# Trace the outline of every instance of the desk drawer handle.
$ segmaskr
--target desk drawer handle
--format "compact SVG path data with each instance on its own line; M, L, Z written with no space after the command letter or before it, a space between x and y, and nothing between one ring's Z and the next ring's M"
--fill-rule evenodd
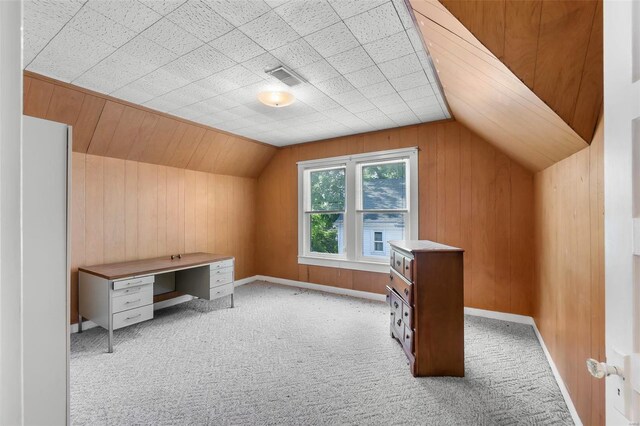
M141 299L137 299L133 301L129 301L125 302L125 304L129 304L136 303L141 301Z
M125 321L126 320L129 320L134 319L141 316L143 314L138 314L130 317L126 317Z
M139 281L133 281L126 284L128 286L135 285L133 284L138 284L142 282L142 280L137 280Z

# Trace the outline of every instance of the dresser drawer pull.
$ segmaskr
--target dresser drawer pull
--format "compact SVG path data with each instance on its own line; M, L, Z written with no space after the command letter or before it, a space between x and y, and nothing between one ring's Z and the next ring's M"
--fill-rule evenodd
M396 323L397 323L398 326L402 325L401 324L401 319L398 319Z
M405 295L407 295L408 297L409 293L409 290L405 288L404 291Z
M397 266L400 266L401 265L401 261L397 260L396 263Z
M398 301L394 301L394 307L397 308L399 307L398 303L396 302Z
M129 320L134 319L141 316L143 314L138 314L130 317L126 317L125 320Z
M125 304L131 304L136 303L141 301L141 299L135 299L137 300L129 301L125 302Z
M406 317L408 317L408 312L405 312L404 315Z
M406 335L406 338L409 339L410 337L410 335Z
M390 280L393 280L394 279L393 275L390 275Z

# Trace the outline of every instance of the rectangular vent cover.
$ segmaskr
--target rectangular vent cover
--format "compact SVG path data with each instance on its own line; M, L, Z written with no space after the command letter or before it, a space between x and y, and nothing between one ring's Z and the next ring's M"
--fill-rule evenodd
M268 74L274 77L285 84L291 87L305 82L300 76L282 66L276 68L266 72Z

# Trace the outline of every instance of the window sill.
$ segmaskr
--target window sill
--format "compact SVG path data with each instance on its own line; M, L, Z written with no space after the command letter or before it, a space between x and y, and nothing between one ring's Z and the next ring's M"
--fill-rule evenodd
M388 261L381 262L359 261L354 261L339 259L324 258L308 256L298 256L298 264L337 268L380 273L389 273L390 266Z

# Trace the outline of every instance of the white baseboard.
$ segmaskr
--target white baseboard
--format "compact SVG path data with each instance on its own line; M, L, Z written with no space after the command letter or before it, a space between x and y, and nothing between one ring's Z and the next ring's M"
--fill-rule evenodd
M529 316L507 313L502 312L479 309L475 308L465 307L463 312L467 315L482 317L493 319L518 323L531 325L535 325L533 318Z
M277 284L309 289L319 291L330 293L350 296L358 298L380 301L385 301L386 297L385 295L374 293L349 289L340 288L336 287L292 280L260 275L255 276L255 280L265 281Z
M234 286L236 287L250 283L254 281L258 280L258 276L256 275L253 276L234 281Z
M92 322L87 320L82 322L83 331L93 328L97 327L98 325ZM79 332L78 331L78 325L77 323L75 324L71 324L70 327L70 332L71 334Z

